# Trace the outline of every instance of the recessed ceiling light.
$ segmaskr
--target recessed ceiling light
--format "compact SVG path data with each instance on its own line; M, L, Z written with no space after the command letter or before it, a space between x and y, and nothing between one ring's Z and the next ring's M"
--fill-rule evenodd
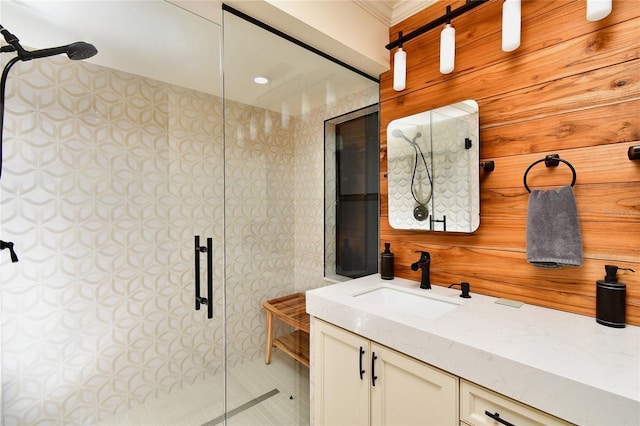
M254 82L257 84L263 85L267 84L271 81L268 77L262 76L258 76L254 78Z

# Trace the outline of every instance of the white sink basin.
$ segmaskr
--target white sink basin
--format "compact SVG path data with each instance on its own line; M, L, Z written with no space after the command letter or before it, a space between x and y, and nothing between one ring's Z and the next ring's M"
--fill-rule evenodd
M377 286L351 295L359 301L369 303L377 309L388 310L392 310L401 313L414 315L427 319L435 319L453 310L461 305L462 301L434 294L430 294L428 290L416 290L385 284L381 284Z

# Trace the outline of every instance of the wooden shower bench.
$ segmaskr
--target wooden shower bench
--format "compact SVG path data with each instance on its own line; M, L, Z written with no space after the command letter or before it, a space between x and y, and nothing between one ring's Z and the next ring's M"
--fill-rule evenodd
M266 310L267 318L267 337L265 359L266 364L270 364L272 351L274 347L279 348L284 352L308 367L309 365L309 348L310 316L306 312L306 299L304 294L300 293L296 293L263 302L263 306ZM295 328L292 333L274 339L273 327L275 318Z

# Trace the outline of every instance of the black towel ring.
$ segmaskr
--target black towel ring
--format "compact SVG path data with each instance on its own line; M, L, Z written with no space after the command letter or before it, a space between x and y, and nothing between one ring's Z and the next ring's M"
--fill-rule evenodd
M531 193L531 190L527 184L527 175L532 168L539 163L545 162L546 167L555 167L561 162L567 165L572 171L573 177L571 184L572 188L575 184L576 180L576 172L573 166L569 162L561 158L556 154L553 155L548 155L544 158L536 161L529 166L525 171L523 181L524 181L524 185L528 192Z

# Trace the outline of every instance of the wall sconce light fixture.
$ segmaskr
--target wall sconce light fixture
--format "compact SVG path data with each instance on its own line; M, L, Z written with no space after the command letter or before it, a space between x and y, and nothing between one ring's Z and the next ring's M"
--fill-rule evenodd
M440 72L444 74L452 73L455 65L455 29L450 25L451 20L463 14L488 1L489 0L466 0L465 4L452 11L449 5L444 15L412 31L404 37L401 31L398 38L385 46L389 50L399 47L394 56L394 90L399 91L404 90L406 85L406 53L402 48L403 43L408 41L444 24L445 28L441 31L440 48ZM502 12L502 51L511 52L519 47L521 36L521 0L504 0ZM586 0L587 6L587 20L596 21L604 18L612 12L612 0Z
M450 6L447 6L447 15L446 24L440 35L440 72L443 74L449 74L454 70L455 64L455 28L452 26L448 17L451 12Z
M600 20L604 18L610 14L612 10L612 0L587 0L586 15L588 21L596 21Z
M504 0L502 11L502 50L505 52L510 52L515 50L520 46L521 26L521 0Z
M402 47L402 43L401 42L398 49L394 55L394 72L393 87L395 91L401 91L405 89L406 85L406 51L404 51ZM402 32L400 32L399 37L401 40L402 36Z
M455 18L480 5L487 2L489 0L467 0L465 4L452 11L450 6L447 6L447 13L427 24L420 27L406 35L399 31L399 37L385 46L389 51L399 46L399 48L394 55L394 90L399 91L404 90L406 86L406 52L402 49L403 43L408 41L444 24L449 24L442 30L441 37L441 70L443 65L447 65L444 69L451 69L447 73L453 71L455 56L455 30L450 24L451 19ZM443 59L447 62L443 64ZM445 49L445 55L442 54ZM445 45L443 50L443 42Z

